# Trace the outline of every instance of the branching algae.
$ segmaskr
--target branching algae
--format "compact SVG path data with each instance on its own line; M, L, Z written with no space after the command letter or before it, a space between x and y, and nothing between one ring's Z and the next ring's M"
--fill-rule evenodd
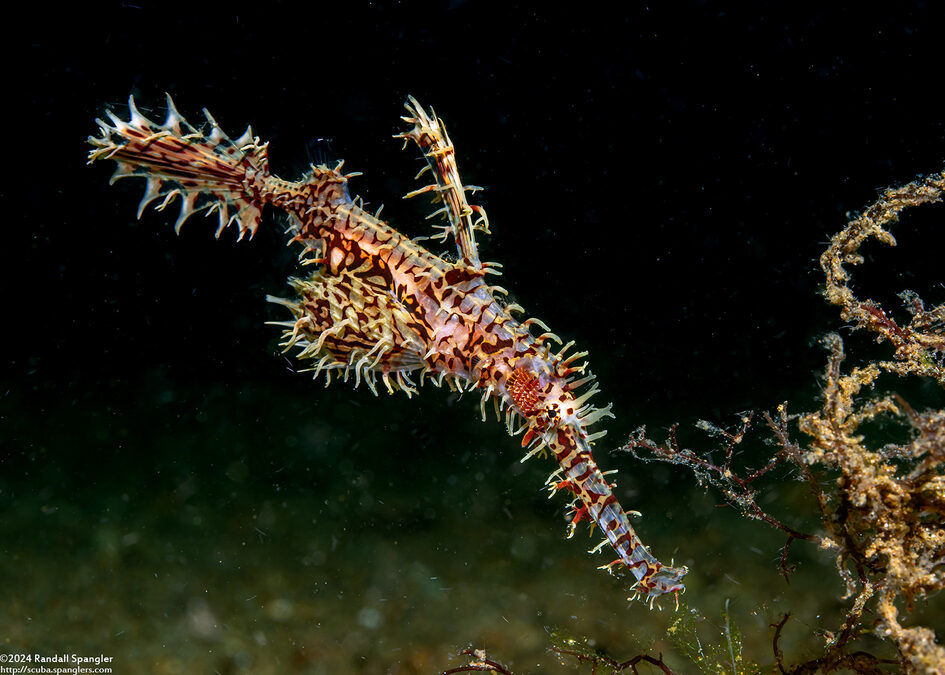
M654 442L639 428L625 448L642 459L664 461L690 468L700 480L713 484L749 518L761 520L785 532L788 539L781 556L782 574L792 570L787 563L788 548L793 540L808 540L835 554L837 569L844 583L849 604L842 626L828 634L826 647L821 657L788 668L778 642L788 614L774 625L774 658L780 673L832 672L843 669L875 674L887 660L848 647L871 621L874 634L895 644L904 673L945 673L945 651L937 644L934 631L926 627L904 627L899 619L900 606L907 610L945 588L945 409L917 411L899 395L870 396L866 393L883 373L929 378L945 388L945 303L928 310L917 294L909 290L899 294L911 319L906 325L898 322L874 300L860 300L850 287L849 267L863 263L860 247L870 237L892 246L896 241L887 229L905 208L941 201L945 186L945 172L888 191L833 238L819 261L826 276L825 298L841 309L841 317L855 329L870 331L894 349L890 358L843 370L844 348L840 335L830 334L823 341L828 351L821 410L797 415L787 414L787 403L763 417L777 449L767 465L739 476L732 467L733 448L742 441L751 426L752 414L743 414L739 427L731 432L702 421L699 426L722 441L725 461L717 465L705 455L680 446L673 429L665 443ZM790 466L808 483L821 516L822 534L797 532L761 508L756 498L756 481L780 464ZM907 432L907 442L878 445L861 427L878 418ZM794 441L792 428L795 424L806 440Z

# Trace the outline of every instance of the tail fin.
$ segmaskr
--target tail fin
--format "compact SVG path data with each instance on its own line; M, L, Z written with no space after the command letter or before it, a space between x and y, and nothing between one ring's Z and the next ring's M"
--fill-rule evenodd
M199 211L218 212L219 222L216 237L231 223L237 223L240 240L248 232L251 238L259 225L262 209L270 192L266 183L272 178L268 167L267 144L261 144L249 128L236 140L229 139L206 109L204 113L211 127L209 136L195 129L179 114L168 94L166 119L163 125L157 125L146 118L136 108L133 97L129 98L130 120L126 122L107 110L113 126L100 119L96 120L102 132L100 137L89 136L88 143L94 147L89 153L89 163L112 158L118 165L111 182L123 177L141 177L147 179L147 187L138 209L139 219L146 205L163 197L156 210L162 210L179 196L183 202L174 230L178 232L187 217Z

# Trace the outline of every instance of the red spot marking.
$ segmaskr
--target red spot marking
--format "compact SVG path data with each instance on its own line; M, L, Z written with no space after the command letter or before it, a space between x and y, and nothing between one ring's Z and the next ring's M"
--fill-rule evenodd
M619 553L621 547L625 544L627 544L627 550L631 555L636 546L635 542L632 542L633 536L630 532L626 532L619 536L613 544L613 546Z
M530 442L534 439L535 435L535 429L530 427L525 434L522 440L522 447L528 446Z
M571 480L567 479L560 481L556 482L555 486L555 490L566 490L570 492L575 495L579 495L579 489L573 484Z
M575 510L574 516L572 520L572 524L577 524L584 520L592 520L588 512L587 507L581 506Z

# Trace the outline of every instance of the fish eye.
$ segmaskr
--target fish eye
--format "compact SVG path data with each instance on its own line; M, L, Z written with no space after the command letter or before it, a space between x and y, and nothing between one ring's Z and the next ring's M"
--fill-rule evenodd
M560 417L560 412L559 405L553 402L546 405L544 412L545 416L549 423L555 424L559 421Z

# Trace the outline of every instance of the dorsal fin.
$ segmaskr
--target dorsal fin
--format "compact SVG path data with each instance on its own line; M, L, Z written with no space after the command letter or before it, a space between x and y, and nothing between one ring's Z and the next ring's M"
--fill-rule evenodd
M442 216L449 223L438 227L443 231L434 237L445 241L452 234L460 257L465 264L477 269L481 268L474 232L478 230L489 234L488 219L482 207L468 204L465 193L481 190L478 186L462 186L455 158L455 149L447 134L445 126L432 109L428 115L411 95L405 105L409 115L401 118L405 121L414 125L411 130L395 136L417 144L428 164L418 175L417 179L429 170L433 173L436 182L406 194L405 199L430 192L434 203L443 205L427 218Z

